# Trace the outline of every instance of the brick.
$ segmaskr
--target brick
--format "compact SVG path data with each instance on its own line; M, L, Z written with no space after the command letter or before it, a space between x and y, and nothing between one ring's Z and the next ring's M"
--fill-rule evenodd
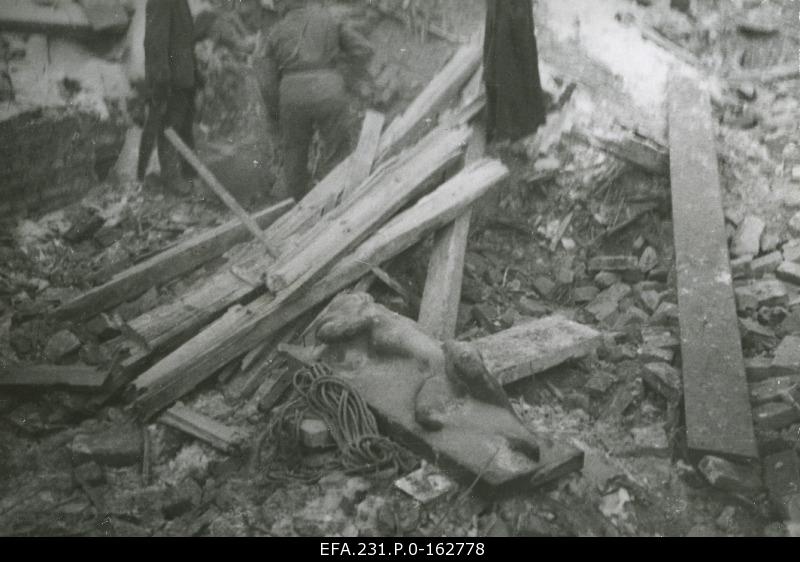
M549 298L552 294L556 287L556 285L553 281L546 277L537 277L532 283L534 288L538 294L544 298Z
M619 315L614 324L614 330L623 330L627 327L632 326L639 326L648 322L650 318L648 314L636 307L632 306Z
M174 519L188 513L194 509L200 504L202 497L203 490L194 479L187 477L182 480L178 485L167 488L162 500L161 509L164 518L168 520Z
M766 273L771 273L776 271L783 261L783 256L782 252L777 251L755 259L751 262L751 271L753 276L757 277L761 277Z
M753 409L753 418L757 427L764 429L772 429L777 430L782 429L800 421L800 410L792 404L771 402L764 404Z
M662 302L653 315L650 322L655 325L664 325L677 324L679 317L678 307L674 303L666 302Z
M670 402L676 402L682 397L682 386L681 375L679 371L667 363L661 362L654 362L645 364L642 373L642 377L645 385L658 393Z
M622 299L631 294L632 290L630 286L622 283L617 283L599 294L593 302L585 308L587 311L594 315L597 320L602 321L608 319L612 314L618 310L619 303Z
M800 263L800 239L799 239L788 242L783 248L783 252L784 260L789 262L796 263Z
M735 288L735 292L738 306L740 310L751 310L760 308L762 306L783 306L787 304L789 299L787 289L781 281L774 279L764 279L747 285Z
M739 323L740 331L743 337L754 336L766 339L771 339L775 337L774 331L749 318L739 318Z
M777 269L776 275L780 280L796 285L800 286L800 263L796 263L792 261L785 261Z
M766 225L760 218L753 216L747 216L739 227L734 237L731 252L734 257L739 257L745 255L757 255L760 251L760 241Z
M619 256L599 256L591 259L588 266L589 273L606 272L622 272L636 270L639 268L639 261L635 256L625 255Z
M771 253L777 250L781 243L781 238L777 234L769 232L765 232L762 236L761 241L761 251L764 253Z
M748 493L759 492L763 487L762 481L755 469L749 466L734 463L718 457L706 456L700 462L698 468L709 483L714 487L724 491L735 493Z
M457 485L449 478L436 470L430 465L425 462L421 468L394 482L395 487L396 487L424 505L428 505L443 497L447 496L451 492L456 489Z
M641 333L644 344L649 346L675 350L680 347L680 342L676 336L669 330L656 327L644 327Z
M763 381L776 375L772 365L773 359L765 357L756 357L754 358L745 358L745 370L749 381L754 382Z
M594 374L589 380L584 387L588 393L594 396L601 396L608 392L608 390L616 384L617 379L613 374L602 371Z
M670 448L669 439L665 430L662 424L655 424L644 427L633 428L631 432L637 451L643 454L662 457L666 457L670 456Z
M647 247L643 253L639 261L639 269L644 273L648 273L657 267L659 263L659 257L657 251L651 247Z
M101 465L116 467L123 467L135 464L141 460L142 446L142 435L138 428L131 424L125 424L111 427L105 430L92 434L78 434L69 446L74 458L79 461L93 461Z
M644 291L640 293L639 297L643 305L650 313L654 313L657 309L661 302L661 296L658 292L650 290L652 291Z
M640 361L655 362L660 362L671 363L674 359L675 354L672 350L648 345L641 345L637 352L637 357Z
M574 300L577 304L584 304L592 302L596 298L599 293L599 291L596 287L592 286L585 286L576 288L573 294Z
M768 402L780 401L783 394L800 387L800 375L795 375L791 376L782 376L768 379L758 383L750 385L750 398L752 403L756 405L761 405Z
M600 287L604 289L608 288L620 282L621 278L618 274L606 271L604 271L597 274L594 279L595 283Z
M326 448L334 444L332 436L326 423L318 419L306 419L301 423L300 430L302 443L307 447L313 449L319 449Z
M795 234L800 234L800 212L798 212L790 219L789 223L789 227L791 231Z
M772 366L773 372L783 374L800 374L800 336L786 336L775 351Z
M81 342L73 333L67 330L62 330L51 337L46 344L44 352L45 357L52 363L56 363L80 348Z
M798 500L800 496L800 461L795 450L789 449L766 457L763 462L763 472L764 482L769 494L770 499L784 520L800 522L800 504Z

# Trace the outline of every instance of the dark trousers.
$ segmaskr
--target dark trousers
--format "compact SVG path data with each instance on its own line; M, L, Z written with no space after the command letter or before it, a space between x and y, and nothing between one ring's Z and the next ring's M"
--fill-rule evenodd
M168 128L172 128L190 148L194 148L193 126L195 111L195 89L174 89L166 96L154 96L149 101L147 118L143 132L139 158L139 178L143 179L154 145L157 144L162 179L168 186L183 178L193 177L194 172L190 165L184 161L163 133Z
M291 196L297 201L301 200L310 188L309 153L315 131L319 132L325 147L325 153L322 158L322 168L329 170L348 156L351 149L351 140L348 132L347 111L348 106L342 77L336 72L327 70L289 74L282 79L280 87L280 125L282 141L284 146L284 172L286 188Z

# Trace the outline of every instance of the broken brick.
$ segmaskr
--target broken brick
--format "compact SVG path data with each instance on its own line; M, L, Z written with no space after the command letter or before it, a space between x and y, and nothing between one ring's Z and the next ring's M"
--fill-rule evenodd
M76 461L93 461L99 464L114 467L123 467L132 465L140 461L142 452L142 435L138 428L130 424L116 425L94 434L78 434L69 447Z
M585 385L584 388L591 394L595 396L602 396L617 382L617 378L614 375L607 372L602 371L593 375Z
M780 266L783 261L783 256L781 252L777 251L764 256L754 259L751 263L750 267L752 275L756 277L761 277L766 273L772 273Z
M680 342L676 336L675 337L671 331L661 328L651 327L644 327L641 332L643 343L648 346L670 349L676 349L680 346Z
M760 244L761 238L766 226L763 220L757 217L751 216L747 216L742 222L735 235L732 246L731 252L734 257L739 257L745 255L757 255L760 250Z
M594 281L597 285L604 289L606 289L620 282L621 278L618 274L606 271L602 271L595 276Z
M782 429L800 421L800 409L793 404L770 402L757 407L753 409L753 415L754 421L757 427L765 429Z
M749 255L745 255L734 259L730 262L732 274L734 278L742 278L751 276L752 272L751 268L753 260L753 256Z
M639 260L634 256L625 255L621 256L599 256L591 259L588 266L589 273L606 272L621 272L637 270L639 266Z
M318 419L304 419L300 426L301 439L303 444L307 447L313 449L320 449L328 447L334 444L332 436L326 423Z
M800 263L800 240L794 240L784 245L783 249L783 253L784 261L795 263Z
M766 279L754 282L744 286L735 288L735 292L738 306L740 310L750 310L757 309L762 306L785 306L788 302L788 293L785 286L781 281L774 279Z
M161 510L165 519L170 520L181 516L191 511L200 504L202 497L202 489L196 481L190 477L186 477L177 486L169 487L166 491Z
M781 264L777 269L776 275L780 280L796 285L800 285L800 264L794 262L786 261Z
M573 296L575 303L580 304L584 304L588 303L592 301L596 298L599 293L598 289L593 286L585 286L583 287L579 287L574 290Z
M631 294L632 290L630 286L622 283L617 283L599 294L593 302L585 308L587 311L595 316L596 320L603 321L607 319L618 310L619 303L622 299Z
M544 298L549 298L553 292L556 288L556 284L548 278L544 277L537 277L532 283L534 288L538 294Z
M81 346L81 342L73 333L68 330L62 330L51 337L46 344L44 352L45 357L52 363L56 363L63 359L70 354L78 350Z
M763 462L764 482L768 490L770 499L784 520L791 521L799 521L800 511L798 510L800 497L800 461L796 452L789 449L766 457Z
M93 486L99 485L105 483L106 479L105 473L102 467L95 462L94 461L82 464L74 468L74 473L76 481L80 483L84 483Z
M701 473L712 486L721 490L734 493L749 493L761 491L763 485L761 479L756 470L748 466L735 464L719 457L707 456L700 461L698 467Z
M756 405L760 405L768 402L779 401L784 393L788 392L800 387L800 375L783 376L772 378L750 386L750 398L752 403Z
M643 305L650 313L654 313L657 309L661 302L661 297L659 293L655 291L644 291L640 293L639 297Z
M678 323L679 315L678 307L674 303L666 302L662 302L658 307L651 319L651 323L655 325L665 325Z
M745 364L745 369L748 380L754 382L762 381L775 375L772 366L773 359L765 357L755 357L753 358L746 358L744 362Z
M645 384L670 402L676 402L682 397L682 382L680 372L669 364L661 362L653 362L645 365L642 373L642 377Z
M645 344L638 348L637 357L640 361L672 363L675 353L672 350Z
M521 315L537 318L550 314L551 310L544 303L532 299L528 297L523 297L518 301L517 309Z
M788 336L782 340L774 353L774 357L772 363L772 371L779 374L800 374L800 336Z
M658 254L656 250L651 247L647 247L640 258L638 266L640 271L644 273L648 273L657 267L659 260Z
M670 455L669 439L665 430L662 424L654 424L646 427L633 428L631 431L636 449L640 452L646 455L666 457Z

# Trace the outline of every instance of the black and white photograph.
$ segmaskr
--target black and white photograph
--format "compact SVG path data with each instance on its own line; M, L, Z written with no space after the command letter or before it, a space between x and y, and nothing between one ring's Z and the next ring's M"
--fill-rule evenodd
M312 556L496 557L517 538L800 538L800 0L0 0L0 538L108 537L293 538Z

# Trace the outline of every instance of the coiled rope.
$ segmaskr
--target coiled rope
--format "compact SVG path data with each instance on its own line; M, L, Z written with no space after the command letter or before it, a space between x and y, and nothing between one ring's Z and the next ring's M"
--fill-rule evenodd
M317 417L325 423L330 431L339 453L335 462L315 470L303 469L298 467L289 472L268 470L267 479L280 481L293 480L313 482L337 467L349 474L361 474L389 469L409 471L416 462L408 451L379 433L377 421L364 400L344 379L335 376L329 366L321 362L297 371L293 377L293 392L291 398L276 410L268 426L258 438L254 451L253 468L257 468L260 463L260 451L264 440L269 439L275 449L269 460L280 454L293 465L300 460L301 424L308 417Z

